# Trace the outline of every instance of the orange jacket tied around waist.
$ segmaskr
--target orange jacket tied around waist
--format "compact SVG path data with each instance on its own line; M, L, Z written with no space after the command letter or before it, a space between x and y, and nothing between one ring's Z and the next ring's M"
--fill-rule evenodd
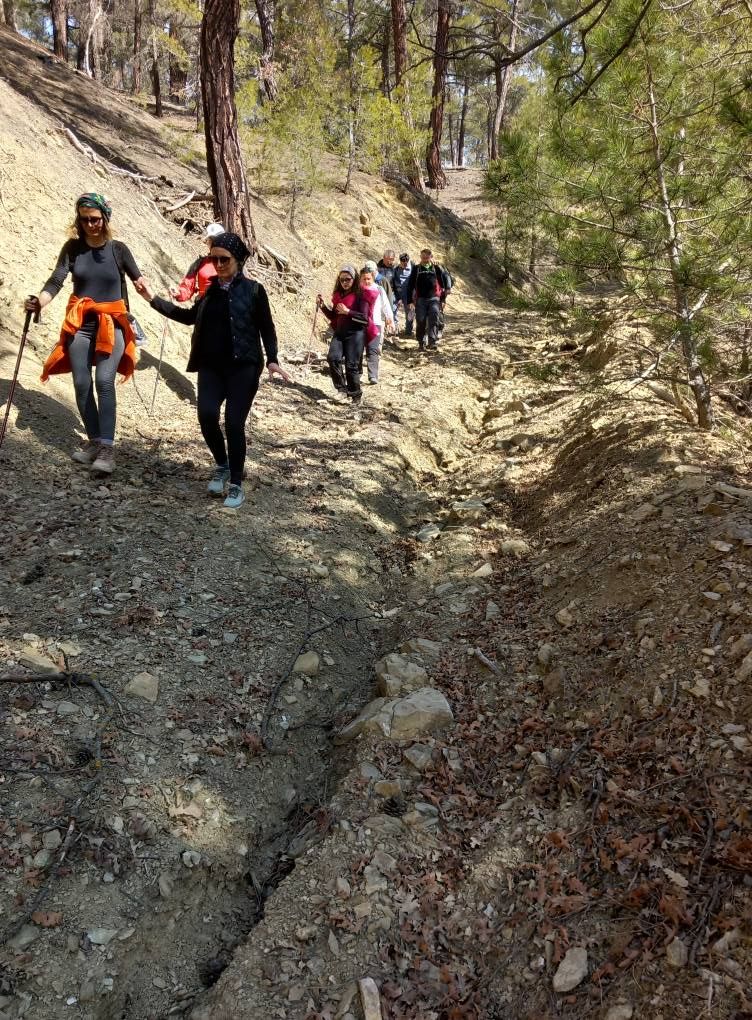
M111 356L115 339L115 324L120 327L124 336L125 348L117 369L125 381L133 375L136 362L136 349L135 336L124 301L96 302L90 298L71 295L66 310L66 314L58 342L44 364L41 380L46 381L50 375L71 372L71 366L67 348L69 342L83 323L87 315L94 314L98 321L95 345L96 354Z

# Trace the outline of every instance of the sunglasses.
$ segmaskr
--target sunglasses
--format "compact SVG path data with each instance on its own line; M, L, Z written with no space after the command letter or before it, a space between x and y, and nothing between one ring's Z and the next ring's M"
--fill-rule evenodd
M353 277L352 276L348 274L349 275L340 275L339 279L340 279L341 282L352 281Z
M214 265L221 266L228 264L231 260L233 256L218 256L212 255L208 258Z
M91 217L79 216L79 219L82 224L89 225L95 225L103 222L103 217L100 216L96 217Z

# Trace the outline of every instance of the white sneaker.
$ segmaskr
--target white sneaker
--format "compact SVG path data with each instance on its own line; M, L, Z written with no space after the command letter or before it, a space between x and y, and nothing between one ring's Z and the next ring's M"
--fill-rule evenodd
M207 492L212 495L217 496L223 495L226 483L229 481L230 473L229 467L218 466L207 485Z
M224 501L223 507L235 509L239 508L245 500L245 497L241 485L230 484L227 496Z

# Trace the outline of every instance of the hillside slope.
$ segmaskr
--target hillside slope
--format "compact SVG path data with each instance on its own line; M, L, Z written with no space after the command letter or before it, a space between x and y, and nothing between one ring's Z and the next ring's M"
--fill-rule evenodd
M349 197L330 186L337 165L328 164L319 189L301 202L296 234L285 225L285 196L262 192L253 205L259 239L291 260L295 274L264 273L293 385L263 384L253 411L247 506L229 514L204 496L208 458L196 426L194 380L184 374L188 330L164 326L134 295L134 307L151 338L133 383L119 390L118 472L102 485L68 459L79 429L68 378L39 384L40 365L58 329L62 296L32 331L1 463L4 540L0 554L0 884L0 1018L150 1020L183 1015L195 1020L373 1020L363 1004L376 994L383 1020L478 1020L740 1018L751 1015L749 851L752 501L746 435L729 415L719 436L702 436L634 379L644 335L619 303L604 299L589 308L596 329L581 317L498 308L492 278L478 261L451 262L457 220L392 185L359 174ZM95 184L113 197L116 230L163 293L193 257L196 244L158 210L204 184L187 117L164 125L66 68L41 62L38 48L0 31L4 62L0 179L0 400L7 394L27 292L38 290L56 259L77 194ZM385 350L382 379L356 411L336 398L323 368L324 337L312 334L313 294L329 289L338 263L378 255L386 244L414 251L426 241L449 260L458 281L440 354L429 359L401 340ZM160 180L139 182L87 159L59 128L63 123L115 165ZM466 216L483 202L458 182L449 204ZM38 672L65 668L62 679L36 681ZM166 357L156 390L156 363L163 337ZM360 212L371 217L371 237L360 232Z

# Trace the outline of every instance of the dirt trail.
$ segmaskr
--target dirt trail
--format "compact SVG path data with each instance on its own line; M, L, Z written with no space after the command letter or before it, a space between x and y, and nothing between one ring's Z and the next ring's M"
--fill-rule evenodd
M266 277L293 386L263 384L253 412L248 504L235 514L206 498L207 457L195 425L194 382L183 374L188 332L170 326L155 416L149 414L163 322L138 304L150 341L133 383L119 390L118 473L102 485L68 459L78 428L69 379L39 385L40 364L55 334L57 302L32 337L2 458L4 535L0 576L0 660L3 674L68 668L99 683L3 683L0 705L1 1019L149 1020L183 1015L195 1020L363 1020L361 979L375 981L384 1020L510 1020L741 1017L749 1015L749 708L752 517L745 444L733 428L709 440L631 380L640 364L640 327L615 300L592 301L589 314L540 315L492 307L492 275L476 260L451 266L458 281L440 354L421 357L406 340L386 348L382 378L357 411L335 399L323 369L324 343L310 336L311 295L329 286L333 264L425 238L443 258L453 248L439 211L429 225L401 190L360 176L347 200L330 188L300 201L297 238L279 221L286 211L278 195L258 210L259 235L294 258L299 278ZM79 76L31 62L46 110L2 80L3 134L0 361L2 400L15 357L21 295L38 287L55 259L73 198L99 175L60 134L55 96L68 96ZM159 215L150 189L108 175L119 231L160 290L177 280L195 247ZM449 204L466 216L481 201L457 182ZM32 193L44 230L29 234L23 212ZM35 47L13 43L12 61L37 61ZM316 652L304 673L291 672L302 651ZM371 237L357 233L363 208L372 219ZM169 165L169 146L154 142L155 157ZM29 264L13 256L25 242Z

